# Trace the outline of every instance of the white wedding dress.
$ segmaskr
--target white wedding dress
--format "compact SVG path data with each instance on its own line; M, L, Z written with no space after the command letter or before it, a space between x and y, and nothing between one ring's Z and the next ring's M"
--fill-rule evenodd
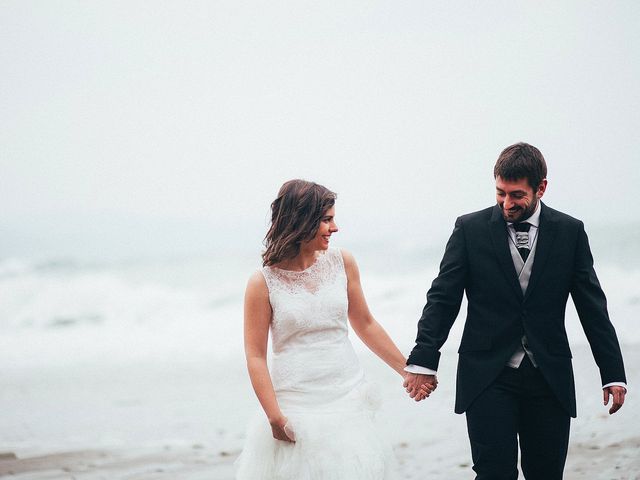
M273 312L271 332L273 354L270 371L279 405L296 437L295 444L274 439L267 420L262 412L250 425L243 451L236 463L238 480L388 480L394 478L395 460L390 446L380 435L373 423L373 414L377 406L376 396L365 379L357 357L348 338L347 315L347 280L341 252L334 248L321 254L313 265L300 273L267 266L262 269L269 291L269 297Z

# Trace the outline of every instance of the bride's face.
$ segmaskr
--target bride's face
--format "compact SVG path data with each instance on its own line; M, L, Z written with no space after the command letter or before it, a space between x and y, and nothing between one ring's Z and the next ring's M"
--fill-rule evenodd
M316 250L324 250L328 249L331 235L339 230L335 222L335 207L330 207L324 214L321 219L319 227L317 232L313 239L308 242L308 246Z

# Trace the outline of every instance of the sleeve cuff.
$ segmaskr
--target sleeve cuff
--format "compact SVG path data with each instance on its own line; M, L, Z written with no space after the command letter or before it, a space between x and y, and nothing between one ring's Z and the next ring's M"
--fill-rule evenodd
M405 367L404 370L405 371L409 373L428 375L436 375L437 371L424 367L416 365L410 364Z
M626 383L622 382L612 382L602 386L603 389L608 387L615 386L620 386L624 388L628 391L628 388Z

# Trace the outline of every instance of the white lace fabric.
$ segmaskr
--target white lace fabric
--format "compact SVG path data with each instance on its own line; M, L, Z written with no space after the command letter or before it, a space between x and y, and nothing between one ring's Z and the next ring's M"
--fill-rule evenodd
M387 480L394 478L395 462L389 445L379 435L373 423L373 414L377 406L377 392L366 382L357 357L348 338L348 309L347 280L341 251L331 248L319 255L315 263L300 273L267 266L261 270L267 283L272 311L271 333L272 349L270 372L278 403L296 437L295 444L274 440L263 412L257 416L249 427L244 449L236 464L238 480Z
M303 271L290 271L266 266L262 271L267 284L273 313L271 327L272 348L273 352L271 368L272 381L280 402L291 408L311 402L324 405L347 394L363 379L362 371L348 337L348 318L347 280L342 256L339 250L331 249L320 254L315 263ZM308 398L300 394L309 394Z
M301 343L306 347L318 342L325 343L344 339L347 334L347 312L348 304L346 287L347 283L342 257L339 251L331 250L322 253L310 267L300 272L284 270L273 267L266 267L262 269L269 291L269 297L273 312L271 331L274 353L278 353L288 348L299 348Z

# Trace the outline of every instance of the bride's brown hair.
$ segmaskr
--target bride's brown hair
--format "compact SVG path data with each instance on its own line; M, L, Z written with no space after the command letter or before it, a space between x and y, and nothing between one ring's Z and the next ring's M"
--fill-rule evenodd
M300 244L313 238L317 232L323 215L328 210L334 205L337 195L323 186L316 183L298 179L294 179L284 183L280 189L277 198L271 203L271 225L265 237L264 242L266 249L262 254L263 266L271 266L283 261L296 257L300 251Z

